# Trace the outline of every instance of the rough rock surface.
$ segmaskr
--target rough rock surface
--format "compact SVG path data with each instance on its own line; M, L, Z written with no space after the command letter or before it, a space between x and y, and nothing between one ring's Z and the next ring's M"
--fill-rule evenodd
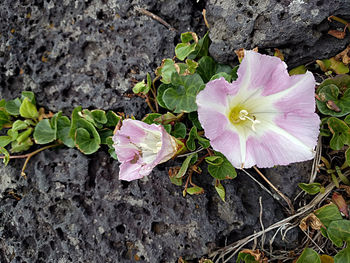
M337 23L328 23L327 18L331 15L336 15L345 18L350 18L350 0L333 0L329 1L319 0L253 0L246 1L238 0L209 0L206 5L207 13L207 17L210 27L210 37L213 42L210 48L210 52L213 57L222 62L232 61L235 57L234 50L240 48L251 49L255 47L263 48L278 48L282 50L285 55L288 65L293 66L318 59L327 58L334 55L338 52L345 48L350 39L350 34L343 40L337 39L327 34L330 26L338 28L344 28L344 25Z
M9 166L3 167L0 163L0 262L60 262L162 262L175 262L181 255L185 258L199 258L214 248L237 240L261 228L259 220L259 196L263 201L263 223L267 226L283 218L283 207L242 173L236 179L225 183L227 194L226 203L221 202L212 187L212 181L205 173L195 178L197 184L207 189L205 195L182 197L182 189L171 184L167 175L167 168L178 163L169 163L158 166L148 178L130 183L118 181L118 163L109 158L103 149L92 156L84 156L78 150L56 149L43 152L32 158L27 169L28 179L20 178L21 160L11 161ZM147 72L152 72L164 57L171 57L180 32L193 30L202 35L206 29L200 13L206 2L183 0L166 1L82 0L78 1L26 0L2 0L0 6L0 98L11 99L19 95L22 90L32 90L36 95L38 104L53 112L63 109L65 114L69 114L75 106L81 105L85 108L99 108L125 112L140 118L146 113L146 105L142 99L126 97L125 93L130 92L134 80L141 80ZM138 12L136 8L145 8L160 16L177 29L177 34L158 22ZM217 12L213 3L208 1L208 18ZM293 243L277 241L275 245L292 247ZM297 232L291 232L290 241L297 242ZM212 33L215 46L219 36ZM293 180L290 188L296 189ZM302 174L292 174L302 179ZM228 41L223 33L222 40ZM213 32L219 31L213 27Z

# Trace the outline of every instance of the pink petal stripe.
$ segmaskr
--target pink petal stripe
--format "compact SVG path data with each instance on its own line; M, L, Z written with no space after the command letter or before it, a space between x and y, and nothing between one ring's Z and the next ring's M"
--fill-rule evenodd
M127 162L125 162L120 164L119 177L120 180L131 181L133 180L142 178L144 175L140 174L139 172L141 168L141 164L137 163L131 164L133 163Z
M263 55L253 51L245 51L244 59L242 61L238 70L238 77L237 81L239 85L247 86L249 90L250 89L262 89L262 95L265 96L281 91L289 87L289 75L287 71L287 65L278 58L271 56Z
M203 107L199 107L198 112L198 117L201 124L204 129L205 133L205 136L211 140L213 140L219 136L223 136L222 134L229 121L228 120L227 118L223 113L215 111L215 109L210 109Z
M214 150L218 151L225 155L226 158L231 162L234 167L240 168L243 161L241 152L240 148L240 144L239 135L233 131L231 130L225 130L221 135L211 141L211 144Z
M302 147L292 142L285 137L272 131L269 131L259 138L250 136L247 141L247 156L246 161L245 168L249 168L255 164L261 168L272 167L276 165L286 165L290 163L295 162L305 161L313 158L314 155L310 148Z

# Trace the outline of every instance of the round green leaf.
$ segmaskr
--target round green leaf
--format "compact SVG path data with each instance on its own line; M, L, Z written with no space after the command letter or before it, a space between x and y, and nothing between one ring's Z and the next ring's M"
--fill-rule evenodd
M349 263L350 261L350 247L348 243L348 246L344 249L340 251L337 255L335 255L334 259L334 263Z
M220 153L216 152L216 155L220 156L223 160L223 162L219 165L215 165L209 164L208 167L208 171L210 175L216 179L220 180L227 179L232 179L236 177L237 175L235 168L232 165L226 158L225 156Z
M99 140L95 137L91 137L90 133L85 129L83 128L78 128L76 131L75 141L78 149L85 154L91 154L95 152L99 149L100 145L100 144Z
M115 127L118 123L121 118L114 112L110 110L109 110L106 115L107 119L107 123L104 125L107 127Z
M22 102L21 101L19 98L14 99L16 100L11 100L6 102L5 107L6 111L11 115L18 116L20 114L19 110Z
M25 97L19 109L19 114L20 112L21 117L25 118L34 119L38 118L39 114L36 107L33 103L30 102L29 98Z
M92 110L91 113L95 122L102 124L106 124L107 123L107 119L105 111L96 109L94 110Z
M197 94L201 89L201 85L204 85L203 81L200 76L196 74L185 76L180 76L177 74L173 74L172 83L173 87L166 89L164 93L162 98L167 108L174 111L175 113L188 112L192 112L197 110L196 99Z
M329 118L327 123L330 130L333 135L332 140L331 138L330 144L331 148L335 150L339 150L345 145L343 144L349 145L350 143L350 129L347 124L343 121L335 117L330 117L332 118Z
M64 144L69 147L72 148L75 146L74 140L70 137L70 129L71 123L68 117L64 116L58 116L57 121L57 139L58 139L64 143L62 144Z
M299 183L298 186L303 190L309 194L314 195L320 192L321 186L321 184L319 183L312 183L308 184L304 183Z
M186 125L183 123L179 122L174 125L173 130L171 133L171 135L172 135L176 138L185 138L187 132L186 131Z
M9 143L13 141L12 137L8 136L0 136L0 147L4 147L8 145Z
M328 204L316 210L314 213L320 220L325 227L328 228L329 224L333 221L340 220L342 219L342 216L338 208L335 204L331 203L332 204Z
M12 129L15 131L17 131L25 129L28 127L28 124L25 122L21 120L16 120L12 125Z
M33 140L32 142L31 138L27 138L25 141L21 142L14 141L11 143L11 147L10 151L13 153L15 153L22 152L28 150L33 144Z
M321 263L321 260L319 255L313 249L309 248L305 248L304 250L296 262L297 263Z
M56 134L57 130L53 127L52 127L49 119L43 119L36 125L33 136L36 143L39 144L46 144L56 140Z
M332 221L327 229L327 233L329 238L337 247L341 247L343 245L343 241L348 242L350 241L350 220L335 220L337 221Z

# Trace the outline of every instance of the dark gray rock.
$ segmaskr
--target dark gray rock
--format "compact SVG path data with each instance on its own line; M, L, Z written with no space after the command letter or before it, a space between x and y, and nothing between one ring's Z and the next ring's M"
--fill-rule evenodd
M103 149L91 156L84 156L76 149L57 149L45 151L32 158L27 169L27 181L19 175L24 160L11 161L8 167L0 166L0 262L133 262L139 258L141 262L175 262L181 255L185 258L199 258L217 246L222 246L260 230L259 215L260 211L259 196L263 199L263 220L265 227L283 218L283 208L245 175L240 173L237 179L224 182L227 193L226 204L219 199L206 172L194 178L195 182L206 189L205 195L182 197L182 189L171 184L166 169L179 163L173 161L157 167L149 177L130 183L118 180L118 162L112 160ZM131 91L133 81L143 79L147 73L154 70L164 57L172 57L175 45L181 32L194 30L202 36L206 29L203 23L201 10L206 3L186 0L164 1L129 1L117 0L95 1L5 0L0 2L0 98L11 99L17 96L24 90L31 90L35 92L38 104L54 112L63 109L65 114L70 114L74 107L112 109L141 118L147 111L145 102L141 98L124 96ZM160 16L179 32L173 32L158 22L138 12L136 8L145 8ZM220 11L211 1L208 5L209 18ZM213 34L214 47L220 44ZM227 35L221 34L222 40L228 41ZM290 186L291 191L295 190L294 180ZM282 247L290 244L281 242L277 245ZM295 234L290 240L298 240Z
M328 16L335 15L345 18L350 18L350 0L334 0L330 1L316 0L264 0L260 1L254 0L247 1L235 0L222 1L220 0L209 0L206 5L207 11L207 16L210 26L210 37L213 42L210 48L211 55L216 59L222 62L232 61L235 57L234 50L241 48L250 49L257 47L264 49L269 48L280 48L284 54L287 62L289 66L293 66L318 59L326 58L334 55L338 52L344 49L350 38L349 33L344 40L339 40L327 34L330 24L327 20ZM339 23L332 23L332 26L345 28Z

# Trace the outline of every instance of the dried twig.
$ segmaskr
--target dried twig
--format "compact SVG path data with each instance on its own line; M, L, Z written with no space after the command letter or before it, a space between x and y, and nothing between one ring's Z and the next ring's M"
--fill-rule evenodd
M290 210L289 213L290 214L294 214L295 212L294 208L290 199L286 196L276 187L268 180L256 166L253 166L253 167L256 171L264 180L264 181L268 183L270 187L274 189L285 201L288 205Z
M178 31L174 28L164 20L158 16L143 8L135 8L137 11L145 15L150 17L155 20L159 22L168 28L169 30L177 32L175 31Z
M325 199L335 186L333 182L326 187L324 192L319 194L308 204L302 208L298 209L297 213L274 224L270 226L263 231L260 231L244 238L230 245L226 246L211 253L209 256L211 258L217 263L225 256L229 255L224 262L227 262L245 245L256 238L274 229L283 227L291 221L298 218L302 217L313 209L321 202Z

